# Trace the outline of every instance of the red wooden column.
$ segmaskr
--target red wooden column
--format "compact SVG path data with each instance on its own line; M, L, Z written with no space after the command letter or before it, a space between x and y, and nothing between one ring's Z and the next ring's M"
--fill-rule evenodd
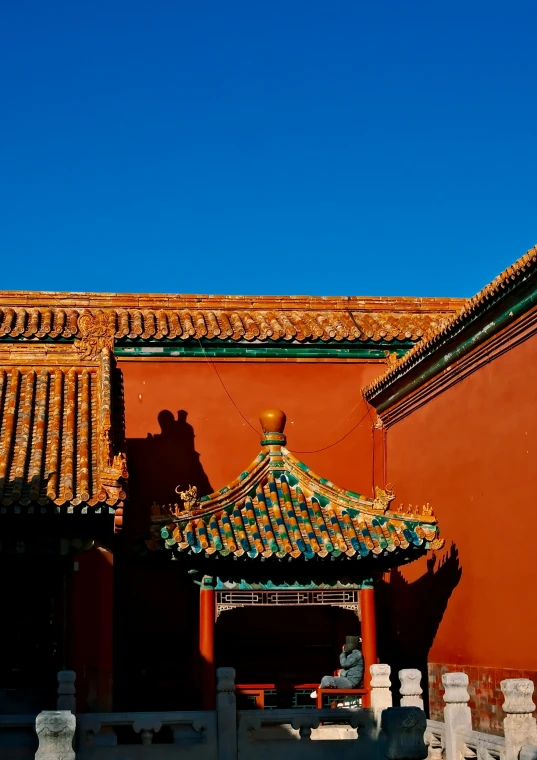
M214 710L216 705L216 692L214 646L215 614L215 592L212 578L207 576L202 580L200 588L200 613L199 636L199 649L201 661L202 697L202 705L204 710Z
M114 622L113 621L114 601L113 595L114 583L114 554L106 548L95 546L89 550L78 553L72 560L72 570L70 596L70 654L68 667L76 672L76 689L77 709L81 712L112 712Z
M361 628L362 634L362 652L364 659L364 688L368 689L368 694L364 698L364 706L370 706L370 687L371 681L370 666L377 663L377 643L374 592L372 581L360 589Z

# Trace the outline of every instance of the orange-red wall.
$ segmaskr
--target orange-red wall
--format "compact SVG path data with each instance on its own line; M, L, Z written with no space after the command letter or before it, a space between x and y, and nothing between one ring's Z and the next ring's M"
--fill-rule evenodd
M200 495L222 487L237 476L260 452L260 435L245 422L233 402L258 431L258 413L274 405L286 411L288 447L318 473L347 488L372 495L372 425L375 415L361 398L361 388L380 373L384 365L378 362L231 361L213 363L169 359L162 361L121 361L125 395L127 447L129 474L129 495L116 570L116 709L189 709L197 704L196 685L199 681L197 607L200 592L180 562L165 564L152 557L149 562L136 560L136 540L148 531L151 504L177 501L175 486L197 485ZM337 445L330 446L343 437L361 420L361 424ZM281 646L288 649L288 641L282 631ZM170 650L175 654L165 657L157 653ZM218 657L226 656L217 642ZM250 645L245 631L245 652ZM320 449L317 453L298 453Z
M186 422L193 427L195 451L199 454L199 465L207 479L206 486L216 490L235 478L259 453L261 436L246 423L228 396L227 391L244 416L259 430L258 414L266 408L276 406L286 411L288 447L295 452L323 449L341 438L366 414L361 426L340 443L317 453L297 453L314 470L342 486L368 494L372 494L372 421L361 398L361 387L377 376L383 367L382 363L322 362L256 362L232 361L215 363L167 360L158 362L144 361L124 361L119 363L124 377L126 417L130 477L130 514L146 511L141 492L152 491L157 500L178 500L173 490L176 485L186 486L185 479L191 476L178 459L189 454L184 425L181 441L173 441L173 430L169 435L169 449L175 448L178 457L167 456L159 440L148 441L148 436L162 435L158 414L166 409L176 417L179 410L187 412Z
M537 651L534 640L537 627L537 608L533 600L537 579L536 553L537 515L535 496L537 489L537 336L533 336L466 377L387 430L387 458L388 478L395 486L398 501L412 504L430 502L437 516L446 545L434 568L423 560L392 574L392 600L397 612L393 630L407 631L410 642L413 637L407 620L413 617L414 638L420 639L420 621L429 628L430 643L429 662L537 671Z

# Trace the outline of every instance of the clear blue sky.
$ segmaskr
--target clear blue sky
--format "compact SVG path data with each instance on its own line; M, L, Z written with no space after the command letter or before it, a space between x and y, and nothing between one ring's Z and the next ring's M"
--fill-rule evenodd
M91 2L19 0L3 3L0 20L0 287L9 289L281 294L471 295L537 242L537 3L533 0L418 0L150 0L95 0Z

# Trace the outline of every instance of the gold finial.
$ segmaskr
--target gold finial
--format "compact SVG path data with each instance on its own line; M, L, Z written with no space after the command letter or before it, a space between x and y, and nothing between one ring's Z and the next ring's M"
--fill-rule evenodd
M278 433L283 434L286 422L286 415L282 410L275 408L264 410L260 415L260 420L264 433Z
M286 415L282 410L275 408L265 410L260 415L260 420L263 431L261 442L263 446L282 447L286 442L286 438L283 432L286 424Z

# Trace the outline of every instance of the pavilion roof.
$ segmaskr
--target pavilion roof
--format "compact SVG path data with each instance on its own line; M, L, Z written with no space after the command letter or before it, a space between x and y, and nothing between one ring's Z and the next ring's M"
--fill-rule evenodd
M460 299L437 299L405 298L228 296L66 293L44 293L0 291L0 340L39 340L100 341L99 347L125 342L215 340L220 341L289 342L330 341L381 342L416 341L430 330L441 327L461 306Z
M12 348L3 346L0 352L0 512L47 512L51 506L69 512L121 508L125 497L123 481L127 476L124 454L118 450L118 424L114 409L113 358L109 349L103 349L95 359L83 359L78 352L55 346L41 346Z
M365 558L392 557L392 565L406 561L415 550L439 549L444 543L439 537L436 520L429 507L392 507L395 495L377 488L375 499L340 488L330 481L318 475L292 455L284 446L283 425L280 431L270 432L271 425L266 413L261 417L265 435L259 455L233 482L216 492L198 499L194 488L181 493L182 505L153 505L152 538L148 543L149 549L168 548L176 555L183 553L256 558L329 558L346 557Z

